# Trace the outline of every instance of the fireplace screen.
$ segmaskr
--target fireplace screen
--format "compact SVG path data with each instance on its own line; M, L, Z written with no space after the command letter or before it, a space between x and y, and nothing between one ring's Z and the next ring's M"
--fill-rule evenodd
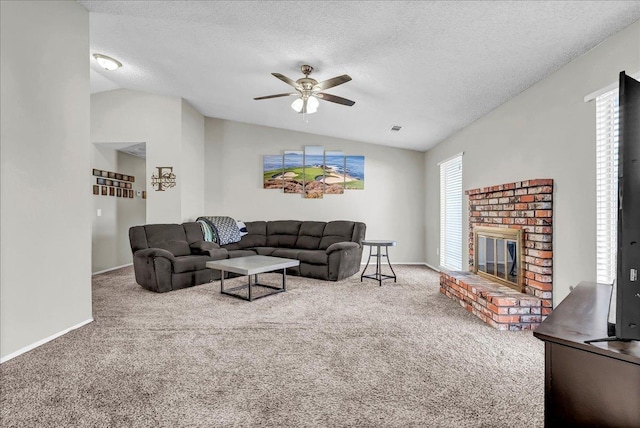
M521 274L522 256L522 231L517 229L490 227L476 227L474 230L474 272L481 275L505 284L521 292L523 291Z

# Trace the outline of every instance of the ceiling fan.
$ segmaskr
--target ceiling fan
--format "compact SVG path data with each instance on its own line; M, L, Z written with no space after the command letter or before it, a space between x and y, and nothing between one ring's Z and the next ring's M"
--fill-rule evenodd
M296 92L290 93L284 93L254 98L254 100L259 100L289 96L300 96L292 103L291 107L299 113L308 114L315 113L319 104L318 99L348 106L353 106L355 102L345 98L321 92L322 91L334 87L352 80L350 76L345 74L320 82L308 76L313 72L313 67L309 65L301 65L301 71L306 76L295 81L279 73L270 73L274 76L296 89Z

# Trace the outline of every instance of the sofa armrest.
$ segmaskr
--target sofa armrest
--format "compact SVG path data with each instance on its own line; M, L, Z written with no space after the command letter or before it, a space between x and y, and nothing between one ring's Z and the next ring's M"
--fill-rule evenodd
M206 250L203 254L208 256L213 260L223 260L229 258L228 250L223 248L217 248L219 249L214 249Z
M216 249L220 249L220 247L217 243L205 241L197 241L190 244L190 248L192 251L192 253L199 254L206 254L210 250Z
M147 248L136 251L133 256L133 260L136 282L146 289L156 292L166 292L172 290L172 267L176 259L172 253L166 250L158 248Z
M149 257L161 257L167 259L173 263L176 259L174 255L170 252L166 250L158 248L146 248L148 249L139 250L135 252L134 257L146 258Z
M360 245L357 243L349 241L346 241L342 242L338 242L331 245L326 249L326 253L329 254L334 253L332 252L350 249L360 248Z
M193 254L204 255L209 256L213 260L220 260L228 258L228 253L227 249L222 248L216 243L204 241L198 241L189 245Z

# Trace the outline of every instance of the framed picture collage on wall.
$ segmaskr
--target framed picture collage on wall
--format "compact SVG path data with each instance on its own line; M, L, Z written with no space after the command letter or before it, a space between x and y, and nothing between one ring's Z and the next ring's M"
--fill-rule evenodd
M135 177L130 175L95 169L92 170L92 175L96 177L96 184L93 185L93 194L95 195L112 196L124 198L134 198L134 192L131 185L135 182Z

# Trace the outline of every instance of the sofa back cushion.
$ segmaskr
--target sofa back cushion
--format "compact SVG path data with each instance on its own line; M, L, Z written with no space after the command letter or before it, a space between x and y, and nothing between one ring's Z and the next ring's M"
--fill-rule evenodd
M239 242L223 247L232 250L267 246L267 221L246 221L245 224L247 230L247 234L243 236Z
M145 228L144 226L134 226L129 229L129 236L131 249L133 254L140 250L149 248L146 235Z
M319 249L326 250L331 245L337 242L351 241L352 239L354 227L354 222L350 221L332 221L327 223L321 240L319 245Z
M289 248L293 248L295 247L302 221L287 220L285 221L269 221L266 226L267 238L266 246L272 247Z
M311 250L315 250L319 249L320 242L323 236L323 233L327 223L326 222L304 221L300 227L298 237L295 244L295 248Z
M170 252L175 256L191 255L190 249L183 226L179 224L154 224L144 226L146 234L148 247L164 249Z
M188 222L181 225L184 227L186 239L188 244L191 244L195 242L200 242L204 240L204 235L202 227L200 223L196 222Z
M353 235L351 241L357 243L361 246L362 246L362 242L365 238L366 230L366 224L362 222L354 222L354 226Z

